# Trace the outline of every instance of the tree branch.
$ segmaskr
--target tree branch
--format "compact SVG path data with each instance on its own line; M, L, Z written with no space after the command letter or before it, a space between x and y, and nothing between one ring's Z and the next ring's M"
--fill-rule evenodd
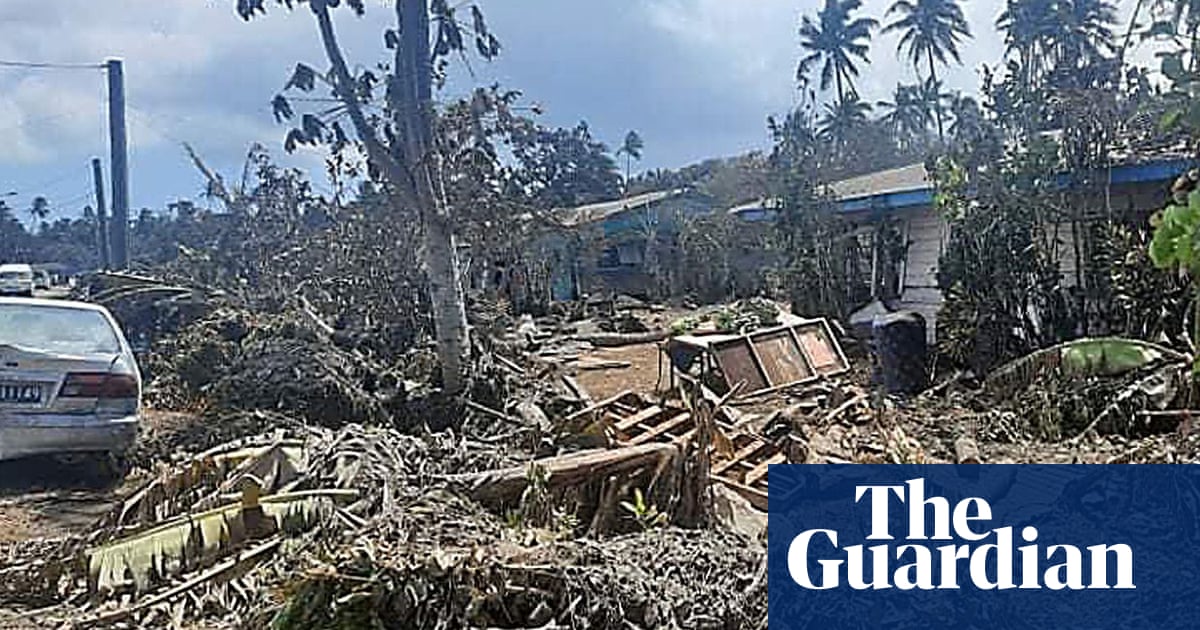
M381 167L396 191L410 207L417 207L417 202L411 186L404 184L412 179L403 165L396 161L368 121L352 87L354 83L336 37L326 0L309 0L310 7L317 21L323 45L333 70L334 76L333 88L338 97L345 105L358 136L365 146L369 158Z

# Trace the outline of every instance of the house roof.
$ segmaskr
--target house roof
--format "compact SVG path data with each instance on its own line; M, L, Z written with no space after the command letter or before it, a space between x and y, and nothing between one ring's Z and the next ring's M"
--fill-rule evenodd
M649 192L618 200L597 203L571 208L559 209L554 212L565 226L577 226L595 222L632 209L646 207L667 200L677 198L685 194L688 190L680 188L670 190Z
M841 212L850 213L873 210L892 210L931 205L933 201L934 188L923 163L919 163L850 178L829 184L826 189L836 200ZM1177 152L1161 152L1152 156L1134 154L1119 157L1119 162L1102 172L1111 184L1138 184L1171 180L1187 169L1197 167L1197 160L1188 155ZM770 199L743 204L729 209L728 214L754 220L778 208L778 201ZM1069 188L1075 185L1081 175L1061 172L1058 177L1061 186Z
M923 163L920 163L868 174L832 183L829 187L837 200L842 201L865 197L927 189L931 189L932 183Z
M741 204L728 209L726 212L732 215L741 215L746 213L763 212L763 211L776 210L782 205L778 198L767 198Z

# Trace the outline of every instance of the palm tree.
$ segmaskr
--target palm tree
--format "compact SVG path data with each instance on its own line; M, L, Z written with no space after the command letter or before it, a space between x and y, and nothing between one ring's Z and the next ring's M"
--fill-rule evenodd
M920 76L919 66L927 60L929 73L928 80L937 81L937 64L947 65L951 57L958 65L962 64L959 48L963 41L972 37L969 26L962 9L956 0L898 0L888 9L888 15L898 14L897 18L883 29L884 34L901 30L902 34L897 46L897 52L905 52ZM940 139L944 139L944 129L941 115L939 110L935 115Z
M923 137L933 121L931 110L926 105L919 85L909 85L897 84L892 101L880 101L876 105L885 112L879 119L891 128L901 148L908 146L910 142Z
M1053 46L1056 31L1058 27L1054 0L1007 0L1006 7L999 16L996 23L997 28L1005 33L1006 54L1016 54L1020 61L1023 83L1028 86L1032 86L1045 68L1052 64Z
M868 64L869 43L872 29L878 27L878 22L870 18L854 18L851 14L861 8L861 0L826 0L824 7L818 14L816 20L807 15L803 17L799 31L802 49L807 53L802 57L797 70L797 81L806 84L808 76L816 66L820 65L820 90L828 90L831 84L836 84L838 103L844 101L848 94L855 93L853 80L859 73L854 58Z
M951 116L951 120L948 131L951 138L956 142L966 145L981 132L984 124L983 114L977 100L960 92L952 96L949 109Z
M37 196L34 199L29 210L29 213L32 218L38 221L44 221L50 213L50 206L48 200L43 196Z
M818 137L831 143L838 149L845 147L852 135L863 128L868 123L868 116L872 109L870 105L859 98L857 94L852 94L835 104L825 104L824 113L818 122Z
M952 101L953 95L942 90L942 81L930 78L922 82L918 87L918 95L921 102L932 118L939 121L943 120L944 116ZM939 130L939 139L944 139L940 129Z
M1113 29L1117 23L1116 6L1104 0L1063 0L1058 4L1059 11L1056 44L1057 61L1069 70L1077 70L1081 64L1086 65L1107 59L1116 49Z
M626 160L625 186L627 190L629 186L631 167L631 160L640 160L642 156L642 150L644 147L644 142L636 131L632 130L626 134L622 147L616 152L618 156L625 154Z

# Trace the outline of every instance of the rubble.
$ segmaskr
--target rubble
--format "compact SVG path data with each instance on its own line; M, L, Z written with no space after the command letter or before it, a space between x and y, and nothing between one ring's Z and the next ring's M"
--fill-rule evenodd
M263 310L206 291L203 305L168 323L158 317L146 363L152 412L130 460L134 473L112 498L115 508L87 529L0 545L0 623L72 627L243 627L304 628L383 627L763 628L766 620L765 524L767 470L774 463L1200 462L1200 445L1182 382L1188 357L1143 343L1134 354L1084 343L1052 349L1001 370L981 388L959 372L915 397L889 398L871 380L869 366L842 353L836 326L823 320L800 319L758 301L688 313L624 299L581 305L540 317L512 318L501 304L477 303L473 386L462 401L438 399L433 356L420 342L388 354L359 339L361 328L333 326L303 297ZM737 345L756 377L722 359L721 351ZM687 321L687 333L669 332L671 321ZM623 392L594 387L600 375ZM686 349L694 361L671 360ZM709 370L693 370L702 355Z

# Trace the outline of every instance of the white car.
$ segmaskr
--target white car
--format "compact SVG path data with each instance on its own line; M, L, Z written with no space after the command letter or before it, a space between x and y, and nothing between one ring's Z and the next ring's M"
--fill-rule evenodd
M85 453L107 456L108 463L120 462L135 440L140 422L142 383L135 357L117 322L104 307L77 302L23 298L0 298L0 460L45 454Z
M34 272L31 266L27 264L5 264L0 266L0 295L7 295L32 296L35 282Z
M52 282L50 274L44 270L34 270L34 288L38 290L48 290L52 288Z

